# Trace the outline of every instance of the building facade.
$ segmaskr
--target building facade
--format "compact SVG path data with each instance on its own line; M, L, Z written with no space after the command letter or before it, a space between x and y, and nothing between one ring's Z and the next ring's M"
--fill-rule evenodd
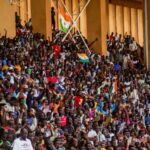
M89 4L83 12L76 24L76 25L85 37L88 39L89 43L96 41L92 46L96 52L100 52L105 55L106 53L106 34L112 32L124 35L125 33L132 35L140 45L140 46L144 47L145 52L144 53L144 61L146 64L147 68L150 68L150 9L149 11L150 5L150 1L148 0L104 0L91 0ZM3 15L0 15L0 31L1 35L4 34L4 26L8 31L7 35L11 37L15 36L15 11L19 15L21 19L21 23L23 24L32 17L33 32L40 32L44 34L47 38L51 38L52 31L51 26L51 7L54 5L56 13L55 17L56 23L56 27L58 27L58 16L57 9L59 0L0 0L0 8L1 6L0 13ZM88 0L63 0L68 10L74 19L78 16L84 7Z

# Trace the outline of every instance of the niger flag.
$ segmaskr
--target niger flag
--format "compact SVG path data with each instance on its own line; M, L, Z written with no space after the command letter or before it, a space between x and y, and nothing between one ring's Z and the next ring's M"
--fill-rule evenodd
M64 32L67 33L68 30L70 26L72 21L71 22L71 18L64 9L62 5L61 7L60 3L58 6L59 8L58 7L59 13L59 29Z
M79 53L77 54L80 59L82 63L88 63L89 61L89 59L87 55L85 54L87 53Z

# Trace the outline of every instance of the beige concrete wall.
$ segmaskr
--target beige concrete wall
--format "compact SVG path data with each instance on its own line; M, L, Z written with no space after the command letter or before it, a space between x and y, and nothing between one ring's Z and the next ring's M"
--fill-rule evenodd
M110 3L116 5L120 5L126 7L140 9L142 9L142 1L144 0L110 0Z
M100 52L101 40L100 33L101 35L100 23L101 25L100 16L100 4L99 0L97 3L97 0L92 0L88 6L87 9L87 31L88 31L87 35L89 42L89 43L93 41L97 38L98 38L98 41L91 47L94 47L95 51ZM93 11L94 10L96 11Z
M111 33L112 32L116 32L116 6L113 4L109 4L109 32Z
M27 22L28 18L28 4L27 0L22 0L24 1L20 1L20 14L21 24L24 25L25 23L26 20Z
M148 39L145 39L145 46L147 41L148 43L147 42L148 46L148 51L146 54L146 46L145 49L145 59L148 64L147 65L147 66L150 71L150 1L148 0L147 1L147 12L145 10L145 13L147 13L147 23L148 30L148 34L147 34L145 29L145 34L149 35L148 36ZM146 60L147 59L149 60Z
M31 17L31 0L27 0L27 19L29 20Z
M143 3L144 17L144 63L145 63L147 68L150 70L150 2L149 0L145 0ZM147 5L147 9L146 7L145 5ZM146 17L148 18L145 18Z
M124 33L128 32L126 33L131 34L131 9L127 7L124 7Z
M139 7L139 3L136 3L134 7L134 5L130 5L133 3L131 2L128 3L126 0L125 4L127 5L123 5L123 2L119 2L118 0L113 0L112 3L109 3L109 33L113 32L117 32L118 34L122 34L124 35L125 33L130 34L135 38L138 43L140 43L141 46L143 46L143 40L144 42L143 35L143 12L141 8L143 6L140 6L140 9L136 9ZM134 8L133 8L130 6L133 6ZM118 5L119 4L121 5Z
M87 9L87 36L90 44L92 42L97 38L99 40L92 45L92 46L96 52L100 53L100 52L104 54L105 56L106 52L106 35L108 31L108 16L107 7L108 1L106 0L102 0L96 1L98 0L92 0L88 6Z
M18 5L13 5L15 12L17 12L18 15L20 15L20 6Z
M52 1L51 6L54 7L55 11L55 18L56 28L59 28L58 21L58 0L50 0Z
M123 8L122 6L116 5L116 27L117 29L116 30L118 34L122 34L123 36L124 32L124 24L123 23L124 21Z
M143 20L144 22L143 17L143 10L139 9L137 10L138 12L137 11L138 15L138 40L140 45L143 46L144 46L144 27Z
M73 0L72 3L72 9L73 15L72 13L73 16L74 21L75 20L79 14L80 13L79 0ZM79 19L76 24L77 24L78 28L80 28L80 19Z
M108 32L108 24L109 22L108 17L109 19L108 14L108 0L101 0L100 3L100 9L101 7L100 12L101 27L101 36L100 34L101 38L101 48L100 46L101 50L101 53L104 55L106 55L107 51L106 40L106 35Z
M143 3L143 8L144 14L143 12L144 20L144 63L145 63L147 68L150 70L150 1L148 0L144 0Z
M132 38L133 36L138 43L138 20L137 9L131 8L131 32Z
M38 32L44 34L46 38L50 37L51 38L52 31L51 30L51 18L50 16L51 4L49 0L32 0L31 3L31 12L32 22L33 28L33 32Z
M85 10L82 14L80 18L80 30L84 37L85 36L87 39L87 11L85 8ZM80 8L80 13L82 8L86 3L87 1L86 0L82 0L81 5L83 6L81 7Z
M24 22L30 19L31 17L31 0L21 0L19 4L19 2L14 4L15 12L17 12L17 13L20 17L22 25L24 25Z
M45 5L46 3L46 10L45 8L46 14L46 33L45 34L46 38L52 39L52 32L51 19L51 1L50 0L46 0ZM43 0L43 1L44 1L45 0Z
M7 36L12 38L13 37L14 37L16 33L15 26L15 10L14 6L10 5L10 3L8 1L4 0L0 0L0 32L1 36L4 35L4 27L7 31Z
M65 4L70 14L72 15L72 1L70 0L65 0Z

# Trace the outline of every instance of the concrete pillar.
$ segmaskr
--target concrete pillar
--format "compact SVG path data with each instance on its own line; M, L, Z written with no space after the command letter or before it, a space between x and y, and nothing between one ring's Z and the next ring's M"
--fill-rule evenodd
M80 12L79 0L72 0L72 7L73 19L75 20L79 14ZM80 19L79 19L76 24L77 24L77 25L80 30Z
M7 36L11 38L13 38L14 37L16 33L15 18L15 8L13 4L12 6L9 2L9 1L4 0L0 0L0 9L1 7L0 12L0 36L3 36L5 33L4 29L8 30L7 31Z
M144 38L143 40L144 36L144 32L143 21L143 10L142 9L138 9L138 36L139 44L142 46L144 46Z
M16 13L17 11L17 13L20 17L20 6L18 5L14 5L14 9Z
M131 9L127 7L124 7L124 31L125 33L128 32L126 33L131 34Z
M85 10L82 14L80 18L80 30L83 36L85 36L87 39L87 11ZM86 0L82 0L82 5L81 3L82 6L80 8L80 13L81 11L81 10L86 3L87 1Z
M51 10L51 1L49 0L31 0L31 12L32 22L33 28L33 32L38 32L44 34L47 39L49 36L51 40L52 31L51 28L51 14L50 16Z
M144 57L147 68L150 70L150 1L148 0L144 0L144 5L143 3L144 9L144 18L145 22L144 20L145 27L144 25L145 33L145 41L144 39L145 43L145 46Z
M115 34L116 30L116 6L113 4L109 4L109 31L110 33L114 32Z
M133 36L138 43L138 22L137 9L131 8L131 32L132 38Z
M55 20L56 28L58 29L59 28L58 19L58 0L50 0L52 1L51 6L52 7L54 7L55 11ZM60 2L60 4L61 4L61 3Z
M27 19L29 20L31 17L31 0L27 0Z
M27 4L28 4L27 0L23 0L25 1L20 1L20 14L21 24L23 25L26 23L24 22L28 20L28 8Z
M124 23L123 14L123 7L118 5L116 5L116 27L117 29L116 30L118 34L122 34L123 36L124 32L124 26L123 21Z
M70 0L65 0L65 4L70 14L72 15L72 1Z
M87 8L87 31L88 31L87 35L89 42L93 42L97 37L98 40L92 46L95 50L96 52L100 53L100 52L104 55L106 55L107 50L106 47L106 35L108 31L108 0L91 0Z
M101 38L101 47L100 48L103 55L106 55L107 51L106 39L106 35L108 32L108 0L100 0L100 6L101 10L100 8L101 11L100 12L101 26L100 25L101 29L101 36L100 34Z

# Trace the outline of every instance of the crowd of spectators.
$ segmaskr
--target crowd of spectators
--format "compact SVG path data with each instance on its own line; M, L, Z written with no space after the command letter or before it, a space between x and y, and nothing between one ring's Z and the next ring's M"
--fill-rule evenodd
M15 38L11 39L4 36L0 38L0 150L91 150L150 150L150 73L146 68L137 51L138 45L134 39L128 35L123 36L112 33L106 37L107 47L107 57L92 51L88 53L78 33L74 34L75 43L69 36L62 44L61 40L63 36L62 32L58 30L53 31L53 41L45 40L43 35L36 33L32 33L31 23L26 23L26 27L17 26L17 34ZM77 54L82 52L87 54L90 62L82 63Z

